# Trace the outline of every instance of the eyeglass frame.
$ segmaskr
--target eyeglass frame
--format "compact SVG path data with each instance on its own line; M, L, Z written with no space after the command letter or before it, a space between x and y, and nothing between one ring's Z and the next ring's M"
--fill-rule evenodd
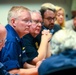
M26 20L28 19L24 20L25 19L22 20L18 18L15 18L16 20L20 20L26 23L27 24L32 23L32 20Z
M56 18L57 17L51 18L53 17L48 17L43 19L48 19L46 20L50 21L54 20L55 22Z
M42 24L43 23L37 20L32 20L32 23L38 24Z

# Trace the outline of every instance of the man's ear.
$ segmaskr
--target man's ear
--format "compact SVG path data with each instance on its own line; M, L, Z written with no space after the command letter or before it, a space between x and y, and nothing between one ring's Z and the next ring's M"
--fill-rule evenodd
M11 18L11 23L14 28L16 26L15 22L17 21L13 18L12 20Z

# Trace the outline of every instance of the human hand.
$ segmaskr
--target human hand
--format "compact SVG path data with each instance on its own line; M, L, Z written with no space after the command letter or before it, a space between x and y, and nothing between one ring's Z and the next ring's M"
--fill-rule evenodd
M51 32L48 30L43 30L42 32L42 36L43 34L47 34Z
M42 60L37 62L36 64L36 68L40 68L39 67L41 64L43 60L46 60L44 59Z
M49 41L52 37L52 35L49 30L43 30L42 33L42 40Z

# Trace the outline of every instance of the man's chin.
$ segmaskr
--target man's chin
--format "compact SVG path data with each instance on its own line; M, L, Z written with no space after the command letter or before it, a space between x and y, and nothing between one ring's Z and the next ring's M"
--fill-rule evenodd
M25 35L30 33L28 32L30 31L27 31L26 30Z
M52 27L49 27L49 29L53 29L54 26L50 26Z
M34 33L37 35L40 33L38 32Z
M1 47L0 50L1 52Z

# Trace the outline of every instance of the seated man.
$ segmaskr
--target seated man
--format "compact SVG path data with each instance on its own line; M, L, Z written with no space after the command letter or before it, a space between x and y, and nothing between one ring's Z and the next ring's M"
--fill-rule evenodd
M29 31L30 33L26 35L22 38L22 42L24 47L22 47L26 49L26 53L29 59L27 62L32 63L30 64L36 65L37 62L42 60L50 56L51 54L49 46L50 43L48 42L51 38L52 35L50 34L49 30L45 30L41 32L44 33L44 36L43 34L41 38L41 42L39 45L40 40L36 39L37 35L40 34L41 28L42 24L41 26L42 21L42 17L39 11L32 11L31 14L32 21L32 25L30 26ZM45 35L45 31L47 33L49 34Z
M55 5L54 5L50 3L45 3L41 5L40 11L42 18L42 26L41 31L45 29L45 30L49 30L50 32L51 34L52 32L52 35L57 32L57 31L61 29L61 27L59 25L55 24L56 16L56 14ZM40 33L36 38L37 40L41 40L41 37L40 39L41 35Z
M0 53L1 53L1 50L3 48L6 41L6 35L7 35L7 32L4 26L0 24ZM0 75L13 75L7 72L4 68L4 65L0 62ZM15 75L18 75L18 74L15 74ZM1 61L1 60L0 61Z
M69 29L76 31L76 15L74 15L70 21L69 19L66 23L66 28Z
M31 24L32 26L31 19L30 10L28 8L21 6L14 6L9 10L8 17L8 24L5 26L7 31L7 36L6 38L7 40L4 47L3 48L1 54L1 60L4 65L5 69L12 74L29 75L38 75L38 64L35 66L31 65L26 62L28 59L27 55L26 54L24 49L22 49L22 47L21 38L25 35L29 33L29 28Z
M39 75L51 75L52 72L56 72L58 70L67 69L75 67L76 69L76 32L72 31L74 30L64 29L66 30L61 30L54 34L51 40L51 48L52 56L44 60L41 64L38 70ZM48 73L50 74L47 74Z
M74 15L73 18L73 28L75 32L76 30L76 15Z
M55 5L54 5L50 3L45 3L41 5L41 9L40 10L43 21L42 26L42 30L45 29L47 30L48 28L52 34L53 34L62 28L58 25L56 23L55 25L56 16L56 12Z

